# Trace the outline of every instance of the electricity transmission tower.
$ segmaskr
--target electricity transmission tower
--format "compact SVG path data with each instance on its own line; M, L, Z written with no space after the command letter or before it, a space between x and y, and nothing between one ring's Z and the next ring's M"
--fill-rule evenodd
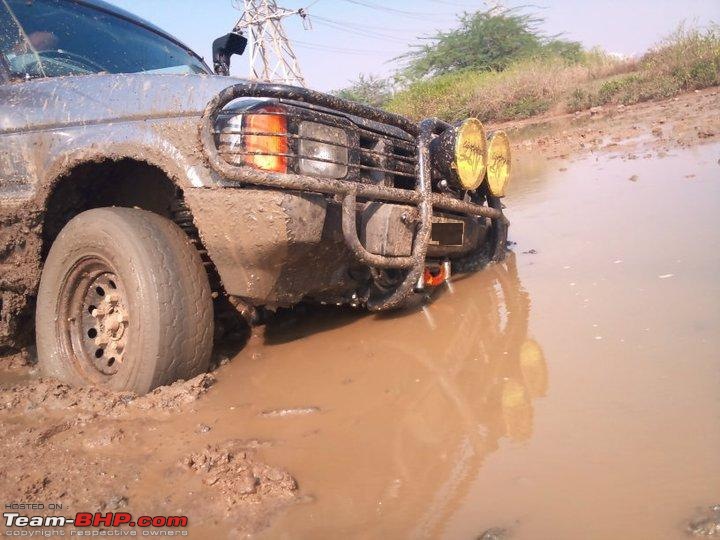
M251 50L249 56L251 77L260 80L302 86L306 86L297 58L282 25L282 19L290 16L299 15L303 20L303 25L309 24L306 11L302 9L292 10L284 8L278 6L275 0L243 0L243 14L233 31L248 35L251 45ZM240 8L238 0L235 5Z

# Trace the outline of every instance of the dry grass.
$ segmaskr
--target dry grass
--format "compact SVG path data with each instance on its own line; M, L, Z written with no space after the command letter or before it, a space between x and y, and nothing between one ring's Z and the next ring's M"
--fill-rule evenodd
M639 62L631 74L609 78L593 84L587 84L573 90L567 100L567 109L571 111L583 110L589 107L608 104L630 104L657 99L662 99L674 96L682 92L720 85L720 30L716 25L705 29L689 28L681 26L676 32L646 54Z
M526 118L554 109L576 111L610 103L627 104L670 97L684 91L720 85L720 31L716 25L705 29L682 27L639 60L618 58L598 50L586 52L581 63L572 64L560 59L542 58L519 61L503 72L480 72L468 71L455 73L417 82L394 96L388 105L389 110L417 119L433 115L451 121L474 115L484 121L499 121Z
M448 120L466 117L467 103L481 83L484 74L471 71L467 71L439 76L414 83L404 90L394 95L386 107L389 110L414 119L419 119L429 117L437 117Z
M706 29L688 28L682 25L678 30L659 45L647 53L642 61L641 69L647 76L666 77L671 77L676 80L683 90L689 90L703 88L720 84L720 26L714 25Z
M560 100L569 90L588 77L588 69L580 65L569 65L565 62L557 59L540 59L519 62L503 72L487 74L468 101L466 110L471 115L479 118L484 121L493 120L508 120L524 118L545 112Z
M638 66L638 60L633 58L626 58L615 55L609 54L599 48L593 48L585 53L582 64L587 70L587 79L592 80L604 79L618 75L628 73L637 70Z
M559 58L542 58L523 60L500 72L480 72L468 71L441 76L415 83L406 90L395 95L388 105L389 110L417 119L429 116L437 116L449 121L457 120L472 115L484 120L507 120L529 117L546 111L557 104L575 88L591 80L629 71L635 62L623 61L595 52L588 54L588 61L581 64L571 64Z

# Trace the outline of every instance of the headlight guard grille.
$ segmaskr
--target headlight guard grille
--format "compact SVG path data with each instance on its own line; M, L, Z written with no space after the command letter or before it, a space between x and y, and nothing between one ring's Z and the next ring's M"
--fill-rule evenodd
M252 165L250 157L254 155L287 159L287 172L347 180L402 189L414 189L418 173L417 142L415 137L389 126L341 116L328 111L309 108L291 102L276 100L240 99L231 103L218 115L214 132L216 146L220 156L231 165ZM270 116L283 115L286 127L286 133L249 130L243 117L261 117L266 114ZM287 140L286 151L270 153L249 149L244 141L244 137L254 137L261 140L281 136ZM328 166L323 170L322 163Z

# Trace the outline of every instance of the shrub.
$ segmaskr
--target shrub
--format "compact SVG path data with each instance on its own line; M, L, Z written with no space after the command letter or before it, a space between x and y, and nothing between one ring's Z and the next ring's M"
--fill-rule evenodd
M386 79L372 75L365 75L361 73L356 80L352 81L349 87L333 92L336 96L366 104L376 107L382 107L386 105L392 94L392 85L390 81Z
M447 120L453 120L465 117L469 100L473 96L487 74L471 71L463 71L416 82L410 85L406 90L396 93L387 106L388 110L416 119L434 116Z
M665 78L670 77L674 79L681 89L688 90L698 89L720 84L720 27L712 25L705 29L689 28L681 24L676 31L644 56L641 62L641 69L649 77Z
M535 115L549 110L570 87L586 77L586 69L578 65L571 65L562 59L541 57L518 62L503 72L484 72L468 71L436 77L412 84L407 90L397 93L387 106L389 110L417 119L429 116L437 116L445 120L452 121L472 115L484 121L519 119Z
M595 106L593 99L594 95L586 90L579 88L575 88L571 93L566 105L568 112L574 112L584 110Z

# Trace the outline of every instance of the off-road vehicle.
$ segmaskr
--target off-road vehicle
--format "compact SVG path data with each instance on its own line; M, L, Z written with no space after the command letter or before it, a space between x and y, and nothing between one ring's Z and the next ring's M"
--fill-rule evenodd
M509 174L509 142L503 132L488 137L480 121L470 118L453 126L433 118L417 123L387 112L303 88L228 78L230 56L242 53L247 39L233 32L215 41L212 52L216 75L196 53L156 26L99 0L0 0L0 342L16 344L34 311L38 360L46 374L77 383L97 383L141 393L176 379L192 377L208 368L214 333L214 307L229 303L252 320L254 310L291 306L302 301L360 306L379 311L400 307L420 290L441 285L450 275L504 257L508 224L500 203Z

